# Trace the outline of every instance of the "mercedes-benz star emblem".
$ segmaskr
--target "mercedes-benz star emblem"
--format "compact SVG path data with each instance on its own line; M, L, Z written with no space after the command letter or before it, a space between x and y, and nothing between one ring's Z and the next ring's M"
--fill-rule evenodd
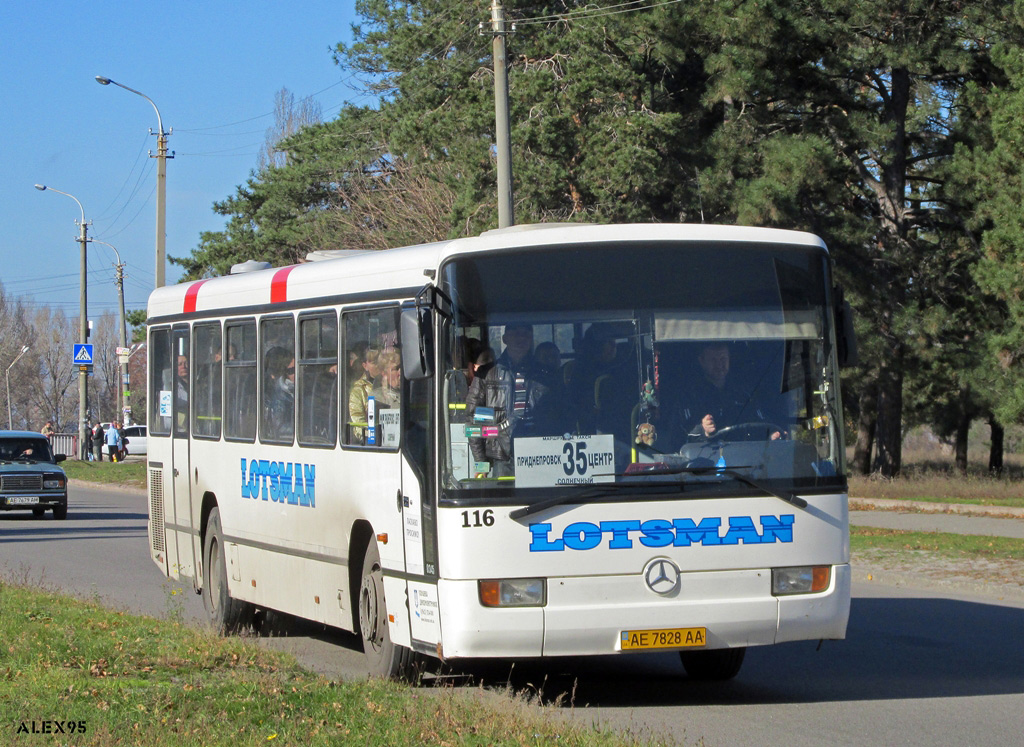
M670 560L663 558L656 558L648 563L644 571L644 575L647 586L654 592L660 595L666 595L678 590L680 582L680 572L677 566Z

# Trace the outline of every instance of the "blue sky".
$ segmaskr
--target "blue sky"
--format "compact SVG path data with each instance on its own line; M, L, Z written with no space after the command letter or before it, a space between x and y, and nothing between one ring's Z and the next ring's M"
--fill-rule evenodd
M188 256L202 231L222 229L225 220L212 211L213 202L229 196L248 178L273 120L274 94L285 87L298 99L312 95L328 121L347 100L367 104L333 60L330 50L351 37L355 0L142 3L101 0L82 2L45 1L0 3L0 279L7 294L62 309L70 316L78 316L79 296L78 205L64 195L32 188L37 182L74 195L84 206L90 236L116 246L126 267L125 296L127 309L143 308L154 283L156 160L147 156L156 149L157 114L145 99L118 87L98 85L94 76L102 75L148 95L158 106L175 157L167 163L166 251L169 256ZM90 244L88 267L89 318L117 309L113 252L102 244ZM179 280L180 269L167 263L167 283Z

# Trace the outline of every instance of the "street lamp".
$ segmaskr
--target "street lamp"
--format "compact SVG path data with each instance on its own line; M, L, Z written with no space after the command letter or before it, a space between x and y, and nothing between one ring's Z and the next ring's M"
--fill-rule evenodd
M81 211L80 232L79 242L80 246L80 343L86 344L88 340L87 295L87 223L85 219L84 209L80 201L72 195L57 189L36 183L35 188L41 191L49 190L69 197L77 203ZM88 403L88 389L87 366L79 365L79 418L80 458L86 461L89 447L88 438L87 407Z
M115 281L118 290L120 318L120 349L127 349L126 336L126 322L123 283L123 270L125 265L121 261L118 250L113 245L101 240L91 239L93 243L101 243L113 250L117 259ZM126 426L128 422L126 411L128 404L127 396L128 380L128 368L127 357L120 362L120 383L118 391L119 409L122 420Z
M14 365L29 349L29 345L24 345L19 353L7 368L6 371L6 387L8 411L8 430L12 430L12 415L10 391L9 378L9 372Z
M156 255L155 284L157 288L165 286L165 245L166 203L166 159L173 156L173 152L169 157L167 151L167 138L170 132L165 132L159 110L153 100L141 92L117 82L103 76L95 76L96 81L102 85L115 85L144 98L151 104L157 114L158 122L157 142L158 148L156 157L158 161L156 203ZM151 151L149 157L154 157Z

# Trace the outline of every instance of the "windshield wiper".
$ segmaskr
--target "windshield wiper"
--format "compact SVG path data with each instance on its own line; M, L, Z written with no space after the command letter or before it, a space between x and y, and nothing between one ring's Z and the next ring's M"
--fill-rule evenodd
M654 487L664 490L668 488L674 492L682 486L675 483L663 483L642 484L606 483L604 487L591 489L578 493L561 495L534 503L510 512L509 517L514 520L557 506L572 503L584 503L595 498L616 494L623 489L634 490L638 488L649 488Z
M686 474L726 476L804 510L808 505L807 501L788 491L776 491L736 471L738 469L753 469L752 465L738 465L731 468L722 468L714 466L664 468L642 472L620 473L615 477L641 477ZM570 503L583 503L593 498L606 496L619 492L620 487L634 490L639 488L682 489L686 483L668 482L650 483L610 483L607 487L588 490L578 494L563 495L537 502L510 512L509 517L515 520L554 507Z
M740 482L800 508L806 508L808 504L805 500L788 491L776 491L736 471L742 469L753 469L754 465L738 465L726 468L710 466L686 467L669 467L644 471L631 472L621 476L637 477L642 476L655 476L681 474L712 475L721 475L730 477Z
M806 509L808 505L807 501L788 491L776 491L769 488L763 484L735 471L736 468L725 468L727 469L717 470L717 474L728 476L740 482L793 505L802 509Z

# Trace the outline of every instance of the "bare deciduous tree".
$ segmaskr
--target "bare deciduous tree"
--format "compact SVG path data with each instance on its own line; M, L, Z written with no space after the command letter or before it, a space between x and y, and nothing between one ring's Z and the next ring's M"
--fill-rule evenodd
M79 375L71 360L71 352L76 338L77 318L69 319L62 311L40 306L32 317L34 348L37 361L36 375L30 385L31 401L43 420L52 420L58 431L77 432L78 393L75 384Z
M379 167L336 179L335 183L340 185L335 194L335 205L322 213L316 225L316 240L322 249L336 248L378 250L442 240L450 237L450 223L457 196L449 184L452 166L442 162L410 163L401 158L395 157L382 162Z
M259 171L274 167L283 167L287 162L287 154L277 149L278 142L299 131L302 127L320 122L322 118L320 105L310 97L305 98L296 103L294 95L283 87L275 96L275 124L267 129L265 142L258 155L257 166Z

